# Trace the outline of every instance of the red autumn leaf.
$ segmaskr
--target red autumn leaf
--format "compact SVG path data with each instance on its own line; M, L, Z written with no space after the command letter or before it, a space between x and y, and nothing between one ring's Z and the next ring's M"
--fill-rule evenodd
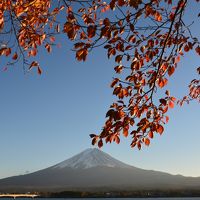
M158 125L157 130L156 131L161 135L163 133L164 129L162 125Z
M49 53L53 50L52 49L50 44L46 44L45 47Z
M157 85L161 88L162 88L167 85L168 81L168 79L164 78L160 78L157 83L159 84Z
M176 98L172 96L170 98L173 102L176 101Z
M189 46L186 44L184 48L184 51L187 52L190 50Z
M105 8L101 9L101 12L105 12L109 10L110 9L110 5L106 5L106 6L103 7Z
M41 75L42 71L38 62L30 60L31 55L40 57L40 50L39 46L45 47L50 54L57 35L63 33L73 42L75 54L78 61L85 61L89 52L98 48L97 47L103 45L107 52L109 59L113 56L118 66L114 66L117 73L121 73L118 78L113 78L111 85L113 88L113 93L117 98L108 110L106 122L100 135L92 135L92 143L97 144L101 147L104 141L119 143L122 135L128 136L128 130L132 136L131 147L137 146L140 150L142 145L149 145L150 141L157 130L161 135L162 129L160 125L167 123L169 119L165 114L169 108L174 108L175 98L171 97L168 91L162 96L163 92L158 92L158 86L160 90L167 85L169 76L173 75L182 56L193 50L200 56L200 51L199 38L192 37L192 33L189 26L184 26L185 22L188 5L185 0L174 1L170 0L151 0L147 1L137 0L125 0L93 1L89 5L87 1L73 1L72 5L70 1L66 1L67 4L56 5L48 0L14 1L7 0L0 4L0 30L3 38L0 47L0 56L8 56L3 61L7 59L9 64L14 64L18 61L22 61L25 67L31 68L36 67L37 73ZM189 94L179 103L189 102L191 98L199 100L199 82L195 78L189 87ZM11 21L11 18L7 18L7 13L14 14L17 18ZM109 13L103 14L100 12L107 12L109 9ZM59 11L66 9L62 14ZM97 62L103 58L98 57ZM111 12L116 8L116 12ZM61 32L60 27L64 27ZM200 75L200 69L198 68L198 72ZM198 0L193 3L200 2ZM126 128L130 125L130 129Z
M137 142L137 146L140 151L141 149L141 142L139 142L141 141Z
M0 16L0 32L4 27L4 17L2 16Z
M148 134L149 137L152 138L154 137L154 135L152 131L151 130Z
M124 5L125 3L125 1L123 0L118 0L118 4L120 7Z
M51 35L50 40L53 44L55 42L55 38L56 37L52 36Z
M165 94L168 96L170 96L170 91L168 90L166 90Z
M89 38L91 38L95 36L96 32L96 26L91 25L91 27L90 25L87 29L87 34Z
M40 76L42 74L42 70L38 65L37 72Z
M130 7L135 7L133 8L138 9L138 7L142 2L142 0L129 0L129 3Z
M181 60L180 55L178 55L175 59L175 63L176 63L180 62L180 58Z
M115 62L120 63L122 61L123 55L119 55L115 57Z
M165 106L163 109L163 114L167 112L168 110L168 106Z
M85 61L87 57L88 53L88 49L84 48L80 49L76 52L76 57L78 61Z
M117 79L116 77L112 82L110 86L110 87L114 87L119 81L118 77Z
M172 0L168 0L168 4L172 4Z
M103 146L103 142L101 138L98 143L98 147L101 148Z
M116 134L115 139L115 141L118 145L120 143L120 139Z
M92 140L92 145L95 145L97 141L97 138L95 136Z
M125 128L123 130L123 134L126 138L128 135L128 130L129 129Z
M145 138L144 141L146 146L149 146L150 144L150 139L149 138Z
M173 66L169 66L168 71L168 75L170 76L174 73L175 69L175 67Z
M136 142L132 142L131 144L131 148L134 148L136 146Z
M18 56L18 55L19 54L15 53L12 58L13 60L17 60Z
M31 50L30 53L31 56L36 56L37 54L37 50L35 48Z
M129 35L128 42L135 43L136 41L136 36L135 35L131 35L130 37Z
M39 66L38 62L34 61L33 61L30 66L29 69L31 69L33 67Z
M65 32L70 40L74 40L76 37L77 33L74 25L72 25L74 24L70 22L66 22L64 25L64 29L63 32Z
M81 48L86 44L83 42L79 42L74 44L74 48L77 49Z
M175 14L174 13L170 13L169 18L172 22L174 19Z
M167 103L168 102L164 99L161 99L159 100L161 104L166 105Z
M164 118L166 119L166 123L168 123L169 119L169 117L167 116Z
M115 110L111 109L106 113L106 117L108 117L113 118L116 112Z
M196 53L200 56L200 46L197 46L195 49Z
M160 21L158 22L162 21L162 15L158 12L156 12L154 16L155 18L155 20Z
M117 72L115 73L119 73L119 75L122 71L124 67L125 66L120 65L118 66L117 66L113 69Z
M197 68L197 72L200 76L200 67Z
M6 50L5 48L5 55L8 56L11 54L11 48L7 48Z
M174 108L174 102L173 101L169 101L169 103L168 103L170 108Z

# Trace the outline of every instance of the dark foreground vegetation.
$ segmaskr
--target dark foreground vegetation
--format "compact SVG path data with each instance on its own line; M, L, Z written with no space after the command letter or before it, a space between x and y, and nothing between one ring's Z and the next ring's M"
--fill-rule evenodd
M200 190L152 190L141 190L139 191L116 191L106 192L104 191L98 192L76 191L65 191L52 193L48 192L46 193L41 193L41 197L54 198L106 198L124 198L128 197L137 198L165 197L200 197Z

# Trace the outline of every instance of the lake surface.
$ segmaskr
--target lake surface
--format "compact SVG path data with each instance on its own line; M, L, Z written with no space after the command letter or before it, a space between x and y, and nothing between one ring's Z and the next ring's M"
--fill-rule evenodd
M181 198L174 197L176 198L33 198L36 200L60 200L64 199L69 200L98 200L96 199L113 200L115 199L120 200L140 200L144 199L149 200L200 200L200 197L182 197L184 198L180 197ZM34 200L31 198L16 198L16 200ZM0 198L0 200L11 200L11 199L13 200L14 198Z

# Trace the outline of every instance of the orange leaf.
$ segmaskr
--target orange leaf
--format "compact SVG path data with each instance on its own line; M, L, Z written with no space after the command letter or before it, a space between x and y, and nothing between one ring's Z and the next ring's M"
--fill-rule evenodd
M101 148L103 146L103 142L101 138L98 143L98 147Z
M49 53L52 51L51 45L47 44L46 43L45 47Z
M96 32L96 26L91 25L91 27L90 25L87 29L87 34L89 38L91 38L95 36Z
M170 97L172 101L176 101L176 98L172 96Z
M158 12L156 12L155 15L155 20L160 21L158 22L162 21L162 15Z
M174 108L174 102L173 101L169 101L169 106L170 108Z
M162 88L166 85L167 85L168 81L168 79L164 78L162 79L161 77L158 81L158 85L161 89Z
M120 142L120 138L117 136L115 136L115 141L118 145Z
M119 55L115 57L115 62L120 63L123 57L123 55Z
M30 53L31 56L36 56L37 52L37 50L35 48L31 50Z
M186 52L188 52L190 49L188 45L185 45L184 50Z
M117 66L113 69L117 72L115 73L119 73L119 75L122 71L124 67L125 66L120 65L118 66Z
M83 61L81 60L85 61L87 57L88 51L88 49L82 48L83 49L79 49L76 53L76 57L78 61Z
M197 46L195 49L195 50L199 56L200 54L200 46Z
M112 82L110 86L111 87L113 87L118 83L119 79L117 78L115 78Z
M175 14L174 13L170 13L169 18L172 22L174 19Z
M141 141L137 142L137 146L140 151L141 149L141 142L139 142Z
M125 3L125 1L123 0L118 0L118 4L119 6L123 6Z
M163 133L164 129L162 125L158 125L157 130L157 132L161 135Z
M131 35L128 39L128 43L129 42L135 43L136 41L136 36L135 35Z
M144 141L146 146L149 146L150 145L150 141L149 138L145 138Z
M178 55L175 60L175 64L176 63L180 62L180 58L181 60L180 55Z
M92 145L95 145L97 141L97 138L95 136L92 140Z
M15 53L12 58L14 60L16 60L18 58L18 54L16 53Z
M126 138L128 135L128 130L129 129L125 128L123 130L123 134Z
M164 117L166 118L166 123L168 123L169 119L169 117L168 116Z
M8 56L11 54L11 48L7 48L5 51L5 55Z
M151 130L148 134L149 137L152 138L154 137L153 132Z
M39 64L35 61L33 61L30 66L29 69L31 69L33 67L39 66Z
M163 114L167 112L168 110L168 106L165 106L163 109Z
M174 73L175 69L175 67L174 66L170 66L168 69L168 75L170 76Z
M109 10L110 9L110 5L106 5L101 11L101 12L105 12Z
M55 38L56 37L52 36L51 35L50 40L52 43L55 42Z

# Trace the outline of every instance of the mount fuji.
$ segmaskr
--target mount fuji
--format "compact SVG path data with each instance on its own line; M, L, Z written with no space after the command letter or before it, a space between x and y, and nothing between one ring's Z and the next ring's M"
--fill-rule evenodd
M54 166L52 167L55 169L60 169L68 167L75 169L86 169L100 166L111 167L125 168L129 168L132 167L114 158L100 150L95 148L94 149L90 148L91 149L86 149L86 150L73 157Z
M200 177L195 178L193 177L186 177L179 175L172 175L167 173L150 170L141 169L124 163L97 149L88 149L71 158L48 168L29 174L0 179L0 192L15 192L44 191L85 190L89 191L92 190L132 190L156 190L163 189L167 190L174 189L198 189L200 186Z

